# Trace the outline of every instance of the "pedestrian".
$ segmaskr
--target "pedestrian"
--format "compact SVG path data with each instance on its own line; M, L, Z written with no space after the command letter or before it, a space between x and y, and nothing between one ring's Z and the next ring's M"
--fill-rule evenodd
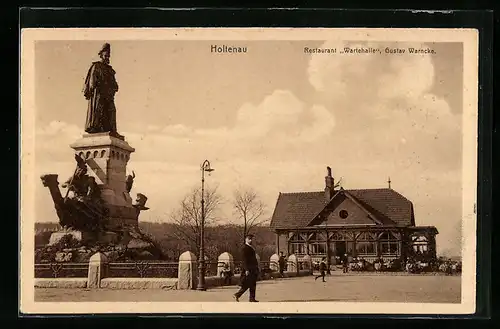
M228 263L224 263L223 269L222 269L223 283L225 285L229 285L231 282L232 272Z
M279 273L282 278L284 277L284 273L286 262L285 256L284 256L283 252L280 252L279 265Z
M345 254L344 255L342 259L343 273L347 273L348 271L348 265L349 261L347 253Z
M259 302L255 299L256 291L256 284L259 272L259 268L254 247L252 246L252 242L254 237L251 233L245 237L245 243L242 250L243 262L242 270L241 275L241 288L233 296L236 302L239 302L239 298L249 289L249 302Z
M319 269L320 271L320 275L315 277L315 281L319 278L321 277L323 282L327 282L325 280L325 273L327 268L326 261L326 257L323 257L322 261L321 261Z

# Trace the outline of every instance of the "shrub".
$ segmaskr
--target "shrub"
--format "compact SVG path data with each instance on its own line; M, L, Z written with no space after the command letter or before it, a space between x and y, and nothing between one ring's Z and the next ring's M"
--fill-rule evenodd
M55 255L57 251L57 250L50 248L41 248L35 250L35 263L43 263L54 262L55 260Z
M75 248L80 247L81 243L70 234L67 234L62 237L53 247L54 249L58 249Z

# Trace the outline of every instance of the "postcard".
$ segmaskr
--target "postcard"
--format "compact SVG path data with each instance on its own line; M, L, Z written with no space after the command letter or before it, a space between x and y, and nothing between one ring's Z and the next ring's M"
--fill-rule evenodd
M469 29L268 28L59 28L21 30L21 236L20 309L23 314L145 313L386 314L473 314L476 306L476 222L478 79L478 30Z

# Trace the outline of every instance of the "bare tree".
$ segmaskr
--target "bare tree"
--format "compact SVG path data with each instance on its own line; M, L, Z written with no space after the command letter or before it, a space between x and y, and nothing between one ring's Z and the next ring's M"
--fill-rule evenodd
M265 211L265 205L260 199L256 192L250 188L245 189L239 189L234 192L233 207L240 223L243 222L243 234L242 239L251 232L252 228L264 224L270 220L267 218L263 218Z
M179 206L170 216L171 220L176 226L174 234L176 238L186 241L189 245L194 253L198 255L200 244L200 233L202 221L201 206L201 188L194 188L191 192L184 197ZM205 188L205 193L204 197L205 205L205 227L216 224L218 220L217 216L217 212L222 202L222 198L218 193L216 188Z

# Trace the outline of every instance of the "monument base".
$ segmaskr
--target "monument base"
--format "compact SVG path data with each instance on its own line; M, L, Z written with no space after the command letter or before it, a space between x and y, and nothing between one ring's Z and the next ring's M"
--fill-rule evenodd
M138 193L134 203L130 193L135 175L127 175L127 163L135 149L129 145L123 136L111 133L94 133L84 135L71 145L74 151L77 168L74 175L67 180L66 186L74 187L68 197L64 197L60 190L56 174L41 175L43 185L49 188L61 225L73 228L53 233L48 244L36 252L36 258L45 261L86 262L89 256L97 252L105 253L109 261L133 261L145 259L163 259L163 253L148 236L141 232L138 226L138 218L141 211L149 209L145 205L147 198L144 194Z
M106 132L92 133L88 133L88 132L82 136L85 138L87 137L104 136L109 136L117 138L123 141L125 141L125 140L124 136L119 134L116 132Z
M84 232L80 231L62 231L58 232L55 232L51 234L49 241L48 246L53 246L59 244L65 237L69 236L71 240L74 240L79 242L83 242L85 238L89 239L88 238Z
M87 262L90 257L95 253L100 252L106 255L109 261L121 262L151 260L160 260L164 259L161 249L146 235L136 226L123 226L118 230L110 230L107 227L105 231L93 232L88 232L77 230L62 230L51 234L48 244L44 247L37 249L35 253L35 262Z
M105 244L103 245L111 244L115 244L119 242L119 234L116 232L107 231L103 232L88 232L77 230L72 230L66 231L65 230L52 233L50 237L49 242L46 246L53 247L59 245L69 244L67 246L76 245L86 245Z

